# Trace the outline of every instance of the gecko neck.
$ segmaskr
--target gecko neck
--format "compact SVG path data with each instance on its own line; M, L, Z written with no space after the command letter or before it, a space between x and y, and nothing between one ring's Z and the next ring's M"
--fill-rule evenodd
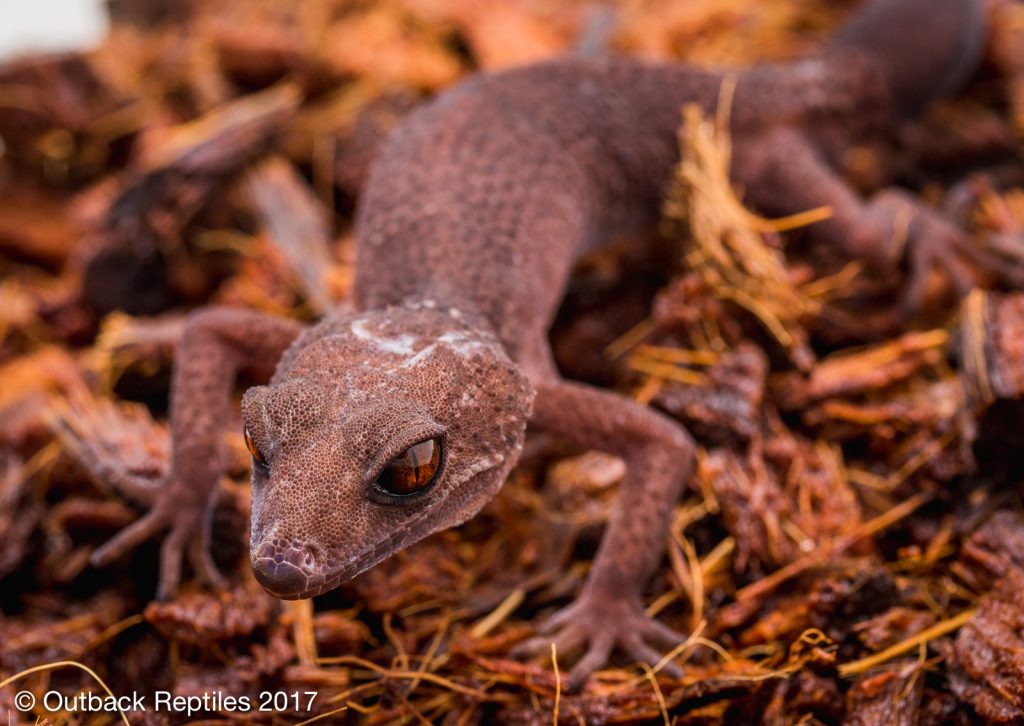
M482 295L443 294L438 292L411 295L396 301L372 305L356 304L356 311L365 312L396 310L430 313L437 313L438 317L450 319L452 328L472 331L482 337L497 339L510 355L516 346L516 341L508 339L508 334L503 335L500 326L500 317L494 318L498 308Z
M404 300L397 306L404 309L416 311L423 310L435 310L472 327L483 329L491 333L495 332L487 317L470 302L465 300L455 301L448 301L431 296L414 296Z

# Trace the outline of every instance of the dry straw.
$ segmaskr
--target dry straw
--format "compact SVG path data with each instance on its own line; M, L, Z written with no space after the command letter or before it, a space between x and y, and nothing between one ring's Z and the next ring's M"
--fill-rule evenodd
M813 223L829 217L831 209L823 207L775 220L768 220L751 213L736 194L729 177L732 148L728 128L732 95L735 89L735 79L730 77L723 82L716 119L708 120L698 105L685 106L679 136L681 159L668 192L665 210L666 220L687 227L693 242L685 261L720 299L729 300L752 313L786 351L799 368L809 368L813 361L801 323L820 311L821 300L795 285L788 272L782 252L768 242L767 236Z

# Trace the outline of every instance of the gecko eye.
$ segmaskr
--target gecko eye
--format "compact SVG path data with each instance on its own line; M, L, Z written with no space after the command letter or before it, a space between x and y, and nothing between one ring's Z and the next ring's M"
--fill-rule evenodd
M378 488L393 496L408 496L422 491L435 481L441 462L441 442L437 439L430 439L409 447L386 466L377 478L375 483Z
M244 428L244 438L246 446L254 461L260 465L266 467L267 463L265 458L256 445L248 429L249 428Z

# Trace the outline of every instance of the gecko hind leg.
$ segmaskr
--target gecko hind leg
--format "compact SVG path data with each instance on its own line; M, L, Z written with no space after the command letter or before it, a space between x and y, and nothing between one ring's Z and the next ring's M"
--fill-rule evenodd
M661 557L671 513L692 468L694 445L685 430L673 421L618 394L551 377L535 382L537 397L531 422L585 447L607 451L624 459L628 470L586 583L576 601L553 615L538 628L539 635L522 643L513 651L513 656L531 656L548 652L552 642L561 653L584 647L586 652L569 673L568 688L577 691L593 671L605 665L615 648L637 661L653 665L661 661L662 653L683 642L684 636L645 614L641 593ZM668 674L678 674L678 669L670 662L663 667Z
M746 190L748 202L761 211L773 215L786 215L821 207L830 207L832 216L807 227L812 241L836 248L853 259L860 259L877 268L894 268L905 260L907 273L905 289L901 296L903 308L908 312L917 311L924 301L930 273L937 267L945 273L954 291L961 297L978 285L983 277L993 277L1017 287L1024 279L1020 270L1008 267L978 244L949 217L927 205L908 191L893 187L882 189L866 200L861 198L825 160L817 148L792 129L777 128L743 141L734 151L733 179Z

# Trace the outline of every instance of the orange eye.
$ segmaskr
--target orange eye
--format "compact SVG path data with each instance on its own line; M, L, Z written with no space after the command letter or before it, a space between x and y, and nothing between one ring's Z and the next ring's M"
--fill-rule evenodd
M433 482L440 468L441 458L441 445L438 439L429 439L410 447L390 462L379 475L375 484L386 493L396 496L407 496L424 490Z
M266 460L254 442L248 429L244 427L244 438L246 446L254 461L258 464L263 466L267 466Z

